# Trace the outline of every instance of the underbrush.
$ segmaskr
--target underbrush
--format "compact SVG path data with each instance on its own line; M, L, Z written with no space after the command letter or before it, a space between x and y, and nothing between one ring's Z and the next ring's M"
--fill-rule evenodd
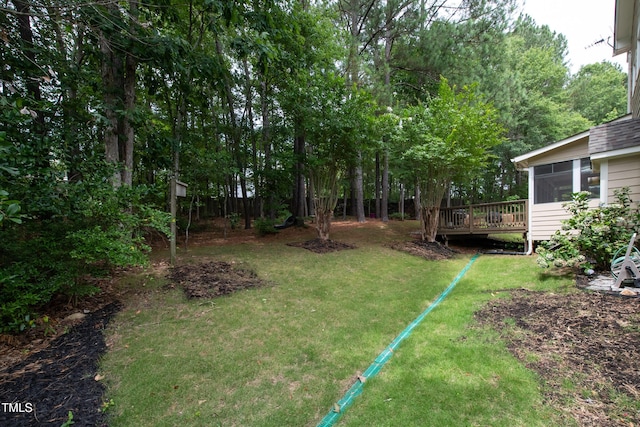
M142 201L146 189L121 188L115 191L107 181L101 183L63 183L56 205L50 205L20 223L5 223L0 229L0 333L15 333L34 326L34 320L40 316L39 309L45 306L56 294L66 296L72 302L84 296L95 294L100 289L92 284L92 278L108 275L116 268L145 264L150 249L144 242L144 231L153 228L168 233L168 215L146 206Z

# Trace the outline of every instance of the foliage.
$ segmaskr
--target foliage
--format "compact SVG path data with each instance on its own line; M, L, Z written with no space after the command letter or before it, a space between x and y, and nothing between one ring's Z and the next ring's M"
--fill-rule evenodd
M308 2L293 0L241 2L157 0L89 3L52 0L46 2L6 1L0 19L2 29L0 115L0 259L2 291L12 294L19 307L36 307L57 292L83 293L77 285L79 272L142 262L146 251L142 238L147 228L164 227L168 177L177 172L197 200L204 216L229 215L234 225L265 216L273 219L282 203L303 216L313 209L305 204L312 192L329 218L341 186L350 186L347 169L362 170L364 192L374 193L374 159L383 151L387 195L415 185L414 166L407 159L434 156L421 148L395 138L398 116L383 114L376 134L372 99L397 110L436 98L441 74L457 87L474 86L474 93L492 101L510 140L493 148L492 158L477 157L485 171L459 177L455 190L460 198L492 200L526 192L526 184L509 159L591 125L591 113L584 105L597 103L577 97L610 84L620 93L620 73L594 73L583 90L583 72L572 86L566 67L566 39L526 17L513 21L515 0L397 2ZM447 111L420 145L426 147L477 134L484 127L461 121L455 107ZM250 213L247 188L254 191L254 211ZM17 307L9 318L25 319ZM620 109L604 108L607 118ZM607 106L620 102L607 97ZM458 123L447 130L445 124Z
M154 228L168 234L169 215L144 205L143 199L150 191L145 187L134 189L124 186L114 190L106 177L110 175L110 168L101 179L93 182L59 183L54 187L58 191L50 194L50 208L56 208L57 214L43 217L44 212L33 211L40 218L19 225L15 224L0 228L0 331L15 332L23 328L25 318L58 294L74 298L100 291L88 279L93 275L103 275L118 267L125 267L144 264L149 247L144 243L144 234Z
M497 123L496 111L476 94L473 87L465 87L459 92L448 84L446 79L442 78L438 97L433 99L426 108L422 106L407 108L400 128L396 134L397 145L408 147L400 154L405 169L412 172L412 178L418 182L425 197L421 201L424 212L422 216L423 226L423 240L434 241L437 229L437 213L447 186L453 183L457 185L467 182L485 165L488 158L488 150L502 141L503 128Z
M306 131L309 149L306 158L306 165L313 187L314 206L317 219L318 238L329 239L330 223L338 198L338 189L348 169L356 164L359 151L369 139L375 128L374 105L366 92L346 87L344 80L332 74L323 81L318 81L316 86L309 91L310 109L314 114L307 124Z
M583 66L571 80L567 88L568 102L572 109L576 111L596 125L617 118L626 111L627 77L618 64L603 61L603 62Z
M11 221L18 224L22 224L22 219L26 216L20 213L21 209L18 201L14 200L8 200L9 193L3 190L0 190L0 224L1 226L4 220Z
M619 249L627 246L632 233L640 231L640 209L631 207L630 189L626 187L615 191L616 203L589 209L589 192L581 192L573 194L573 200L562 205L572 216L568 219L562 221L562 229L557 231L548 242L543 242L536 250L538 255L537 263L544 268L554 267L558 268L567 267L603 270L608 270L614 253Z
M267 218L259 218L254 221L254 226L256 233L260 236L264 236L273 234L277 234L279 232L274 226L276 225L275 221Z

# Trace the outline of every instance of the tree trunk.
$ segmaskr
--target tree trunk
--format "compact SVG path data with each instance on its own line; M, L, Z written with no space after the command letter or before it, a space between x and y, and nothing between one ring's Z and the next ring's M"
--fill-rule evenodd
M106 126L103 131L103 135L105 151L105 159L107 163L114 164L118 164L119 160L119 140L118 136L119 126L118 114L117 113L119 97L118 96L121 78L119 72L122 68L120 59L114 54L110 42L104 32L101 32L99 36L99 44L102 57L102 81L104 89L104 113L106 120ZM121 175L117 171L112 177L112 185L119 188L121 184Z
M401 190L400 188L400 193L399 210L401 215L401 219L404 220L405 214L405 189L404 184L400 184Z
M261 201L261 192L260 190L262 186L261 179L262 172L259 164L257 152L257 140L254 127L253 106L253 90L251 82L251 78L247 59L246 56L243 60L243 65L245 76L245 110L247 113L247 117L248 127L250 131L250 136L252 152L252 165L254 189L254 196L253 217L258 218L262 216Z
M355 170L355 177L354 182L355 186L354 191L355 191L356 207L356 217L358 222L363 223L367 220L366 219L364 208L364 200L363 179L362 154L358 152L358 165Z
M134 151L135 130L132 122L135 110L137 74L136 73L138 61L133 53L127 52L125 55L125 63L123 83L124 111L121 121L120 150L120 161L122 162L121 181L124 185L132 186L133 182L133 171L134 163L133 159ZM137 0L130 0L129 5L130 23L129 30L134 38L136 31L136 24L131 21L138 19L138 4Z
M305 137L303 132L301 129L301 123L297 123L296 130L296 135L294 139L295 176L294 191L294 216L303 217L305 212L306 199L304 168L305 142Z
M377 219L381 218L381 208L380 189L381 191L380 184L380 155L379 151L376 151L375 160L375 214Z
M382 190L381 213L381 217L383 222L389 222L388 210L389 188L389 154L388 149L385 149L383 153L383 159L382 182Z
M132 54L127 53L125 61L124 94L124 101L125 113L122 119L122 134L120 144L120 161L122 162L121 183L131 187L133 184L133 174L134 160L133 162L134 149L135 131L131 119L134 113L136 98L136 73L137 61Z
M419 183L416 182L415 186L415 190L414 207L416 218L417 220L421 221L422 217L422 211L421 196L420 187Z
M26 59L27 74L25 77L25 84L27 91L34 103L30 105L32 113L35 112L33 123L33 136L29 141L35 157L35 165L43 172L50 168L49 160L50 156L50 149L46 142L46 129L44 112L39 109L42 98L40 83L42 72L38 67L35 53L36 51L33 38L34 36L31 24L31 15L30 2L12 0L17 11L16 18L18 22L21 42L21 53Z
M264 156L264 165L265 177L263 180L263 185L267 193L267 206L269 218L273 220L276 214L275 209L275 201L273 177L271 173L272 169L270 130L270 120L268 104L268 85L264 76L264 79L261 83L262 94L261 98L262 112L262 141Z
M316 208L315 215L316 213L316 226L317 234L318 238L324 241L329 240L329 236L331 221L333 214L333 210L327 210L319 208Z
M436 240L439 217L440 207L435 207L426 207L422 208L421 235L422 241L431 242L435 242Z

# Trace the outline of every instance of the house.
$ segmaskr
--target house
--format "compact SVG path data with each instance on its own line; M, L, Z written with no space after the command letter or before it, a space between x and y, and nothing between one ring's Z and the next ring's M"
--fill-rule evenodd
M528 247L532 249L534 241L549 239L561 226L561 221L569 216L562 204L571 199L572 192L587 191L591 193L590 206L596 207L614 201L614 190L624 187L630 187L632 201L640 202L640 82L638 78L640 69L640 0L615 0L616 9L614 29L614 56L626 53L629 66L628 115L512 159L518 169L528 172L529 185L528 222Z
M640 201L640 119L633 119L630 114L614 121L597 126L586 131L512 159L518 169L527 171L529 180L528 229L529 248L533 241L548 240L561 226L561 221L570 217L563 207L564 203L571 200L573 192L586 191L591 193L590 206L596 207L603 203L611 203L614 199L614 190L627 186L631 188L631 198L635 201Z

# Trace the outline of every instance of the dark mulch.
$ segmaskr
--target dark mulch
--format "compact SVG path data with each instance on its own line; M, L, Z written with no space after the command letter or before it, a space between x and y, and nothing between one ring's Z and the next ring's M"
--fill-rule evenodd
M172 282L170 286L181 286L188 298L210 298L230 294L245 289L264 286L265 282L258 278L256 274L250 271L235 268L232 264L225 262L210 262L206 263L193 265L183 265L172 268L169 278Z
M602 293L583 292L560 295L521 290L512 293L512 299L492 300L487 307L476 313L476 318L482 323L489 324L499 330L506 341L511 352L529 368L536 371L544 381L546 403L556 406L572 417L580 426L627 426L640 424L640 412L624 413L617 408L612 393L621 393L636 401L640 396L640 299ZM574 384L572 391L562 387L567 384Z
M315 253L326 253L349 249L355 249L356 247L352 245L345 243L335 241L331 240L324 240L318 238L310 240L304 242L290 243L286 244L289 246L303 248L311 251Z
M448 259L460 253L459 251L445 246L438 242L408 241L404 241L402 242L397 242L390 245L392 249L404 252L430 260L439 260Z
M9 367L0 370L0 403L14 403L13 409L6 405L0 406L0 425L5 426L61 425L67 421L69 411L73 413L74 426L98 426L105 425L106 419L101 410L104 387L96 378L98 361L107 348L102 333L110 319L120 308L120 303L113 302L86 316L81 323L73 327L66 333L57 338L46 348Z

